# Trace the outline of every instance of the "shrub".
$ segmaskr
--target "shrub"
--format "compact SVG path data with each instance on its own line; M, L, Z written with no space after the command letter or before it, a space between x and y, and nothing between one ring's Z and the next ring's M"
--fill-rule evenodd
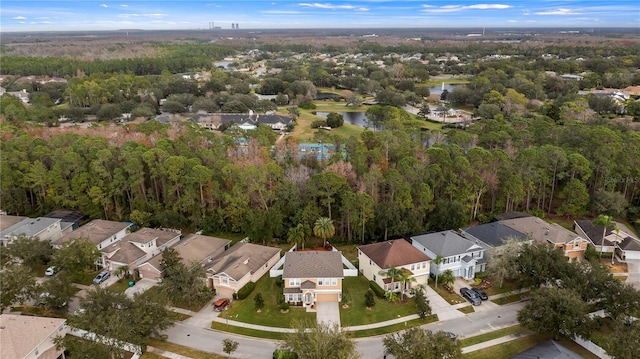
M272 359L298 359L298 355L296 353L286 349L276 349L273 353Z
M264 306L264 301L261 293L257 293L254 297L254 303L256 310L261 310Z
M327 123L326 120L316 120L312 122L310 126L312 128L327 127Z
M289 303L285 302L284 302L280 305L280 309L285 311L288 310L290 306Z
M370 289L372 289L375 294L378 298L385 298L385 293L383 289L375 282L374 281L370 281L369 283Z
M285 298L284 294L279 294L277 302L278 306L279 305L285 302Z
M275 282L277 287L283 287L284 282L282 278L282 276L277 276Z
M375 299L373 290L370 287L365 294L365 302L366 306L370 308L375 306Z
M308 110L314 110L318 107L312 102L304 102L297 106L300 108Z
M243 300L249 296L255 288L255 283L253 282L249 282L239 290L238 289L237 295L237 299Z

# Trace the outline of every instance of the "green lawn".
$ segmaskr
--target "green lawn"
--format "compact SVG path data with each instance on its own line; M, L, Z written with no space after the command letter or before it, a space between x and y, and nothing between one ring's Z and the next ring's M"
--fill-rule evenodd
M438 317L435 314L428 317L424 320L420 319L415 319L405 322L388 326L351 332L350 333L352 337L357 338L373 336L387 334L407 329L412 327L419 326L438 321Z
M461 339L461 346L465 347L473 345L495 339L501 337L513 334L523 333L527 332L527 329L517 325L515 326L509 327L486 333L479 335Z
M462 356L465 359L505 359L522 352L548 339L547 335L537 334L516 339L509 342L500 344L487 348L467 353Z
M476 312L475 311L473 307L474 306L469 305L458 309L458 311L459 311L466 314L472 313Z
M293 320L305 320L303 319L315 320L315 313L307 313L304 308L291 307L287 313L281 313L277 303L278 297L282 293L282 288L277 286L275 278L271 278L265 274L256 284L254 291L245 300L235 300L229 305L228 310L221 313L220 317L253 324L275 327L281 327L290 328ZM257 293L261 293L264 300L264 306L259 314L256 311L253 298Z
M505 297L498 298L491 301L499 305L502 305L511 303L519 301L523 298L521 294L513 294Z
M129 288L129 280L123 279L121 280L120 280L108 287L108 289L114 292L123 293L124 293L127 288Z
M86 270L83 272L72 277L72 282L76 283L89 286L93 284L93 279L103 270L101 269L93 271L91 270Z
M516 284L515 282L508 281L504 280L502 287L498 286L498 284L494 282L492 286L488 288L484 289L484 290L488 296L514 291L519 289Z
M189 358L198 359L224 359L225 357L210 353L208 353L169 342L151 339L148 345L154 347L167 351L183 355ZM146 357L152 359L158 357L158 355Z
M369 287L369 281L362 275L357 277L346 277L343 281L343 299L346 295L349 299L349 308L340 308L341 326L353 326L380 322L397 318L409 315L416 314L415 304L410 298L406 303L399 303L393 304L382 299L376 297L376 305L370 310L366 310L365 300L364 296Z
M234 326L216 322L212 322L211 329L232 333L246 336L266 339L283 340L286 334L285 333L265 331L246 328Z

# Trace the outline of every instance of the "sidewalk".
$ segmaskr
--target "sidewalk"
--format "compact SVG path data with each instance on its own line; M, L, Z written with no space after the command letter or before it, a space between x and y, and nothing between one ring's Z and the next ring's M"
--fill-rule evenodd
M462 348L462 353L464 354L475 351L483 349L500 344L501 344L521 338L532 335L532 333L528 334L513 334L501 337Z
M147 346L147 352L150 352L167 358L176 359L193 359L190 357L184 356L179 354L167 351L157 348L151 346Z

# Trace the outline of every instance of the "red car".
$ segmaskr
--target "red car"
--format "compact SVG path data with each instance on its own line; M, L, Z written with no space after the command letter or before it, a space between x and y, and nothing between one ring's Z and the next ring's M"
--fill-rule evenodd
M229 303L229 299L227 298L219 298L214 304L214 310L218 311L222 311L226 308Z

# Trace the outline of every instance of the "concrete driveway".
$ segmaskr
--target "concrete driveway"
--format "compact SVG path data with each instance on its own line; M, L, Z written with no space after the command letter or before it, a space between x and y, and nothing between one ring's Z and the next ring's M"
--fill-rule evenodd
M628 274L626 281L626 283L631 285L635 287L636 289L640 290L640 260L626 260L627 264Z
M463 317L466 315L459 311L442 297L438 294L431 287L427 286L425 288L425 293L428 300L433 313L437 314L440 321Z
M124 293L129 297L131 298L136 294L142 293L154 286L158 284L158 282L153 280L143 278L136 282L134 286L132 287L127 288Z
M331 325L335 325L340 326L339 303L337 302L316 302L316 310L317 322L318 324L323 323Z

